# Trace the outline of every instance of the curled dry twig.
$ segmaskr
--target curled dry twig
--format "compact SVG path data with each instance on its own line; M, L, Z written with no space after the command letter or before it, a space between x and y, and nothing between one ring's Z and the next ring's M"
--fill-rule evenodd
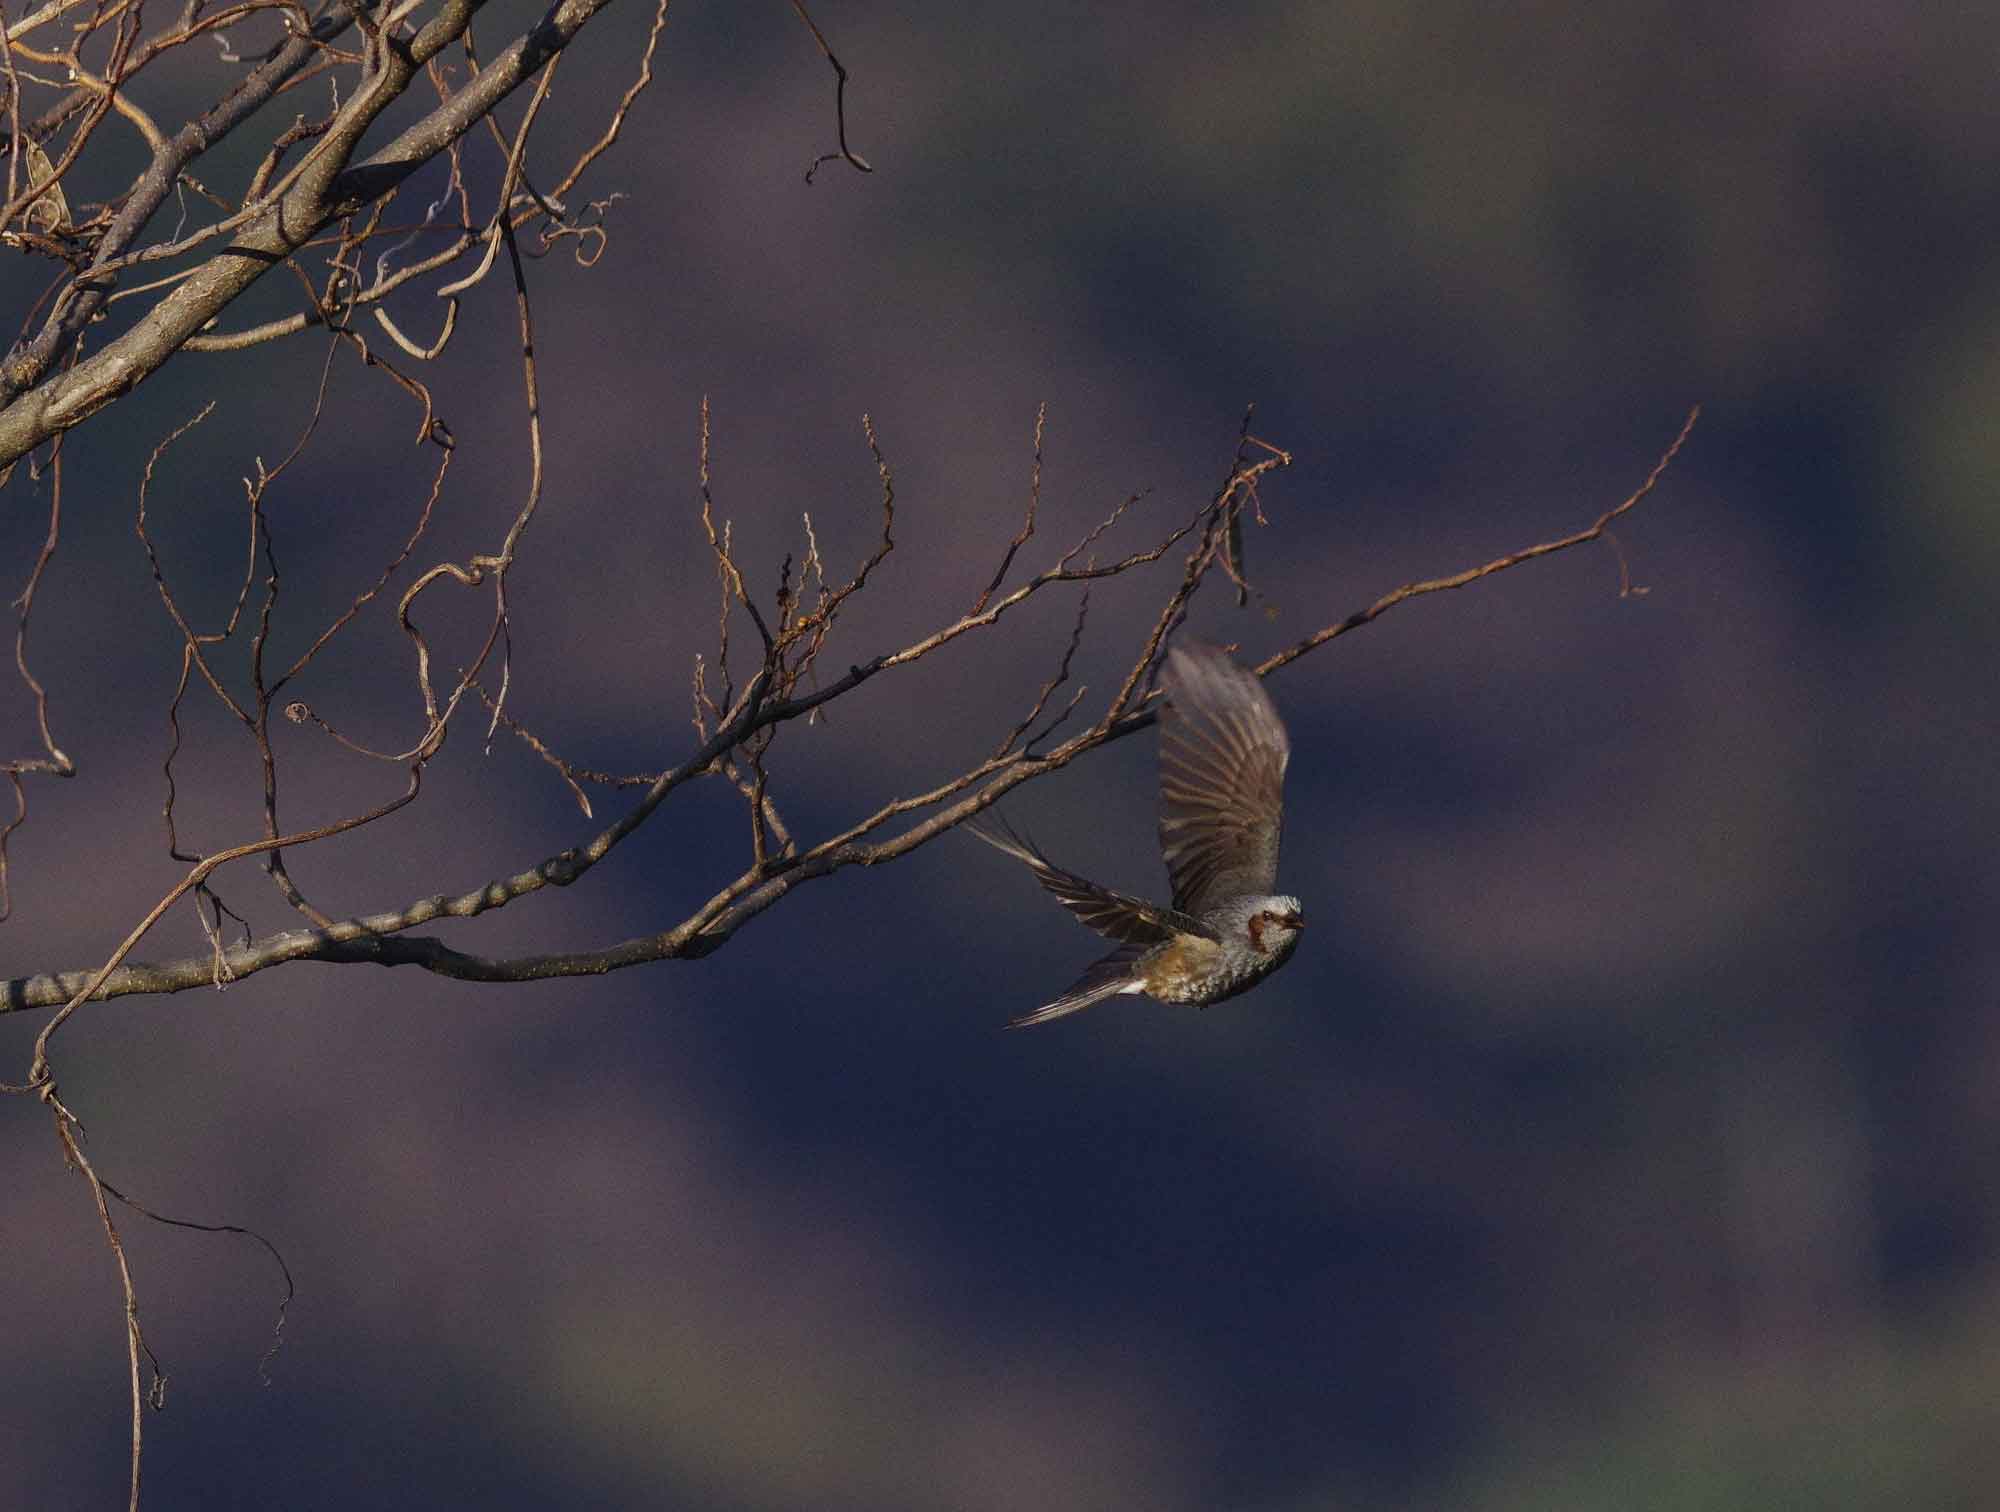
M836 118L838 150L832 153L822 154L811 163L805 173L805 182L811 185L819 168L828 162L841 160L863 173L873 173L873 166L848 146L845 117L845 91L848 79L847 71L838 59L801 0L791 0L795 10L810 32L821 53L833 70L836 78Z
M11 914L7 849L8 840L28 817L26 778L29 774L73 778L77 766L56 743L50 725L48 692L30 669L27 653L28 634L37 589L58 548L61 531L62 491L62 446L56 442L47 470L49 489L49 526L24 586L13 603L17 613L14 657L16 672L33 703L41 754L0 759L0 771L7 779L15 800L15 813L0 825L0 923Z
M569 228L561 198L617 139L635 100L649 83L666 6L657 8L637 74L597 139L562 177L556 196L538 195L528 182L521 156L550 84L550 64L611 0L560 0L454 93L434 65L454 45L467 47L475 0L444 0L428 21L381 25L362 7L335 6L311 15L294 0L244 0L205 16L191 6L156 27L140 6L106 5L51 42L38 36L69 5L48 5L0 31L8 94L8 175L0 216L0 244L47 257L62 268L50 297L31 311L0 368L0 468L78 424L148 377L179 351L234 351L326 326L344 329L354 310L374 308L403 285L476 256L488 227L542 221L560 234ZM426 212L416 229L430 248L402 267L386 256L364 277L364 246L381 238L402 246L414 232L390 223L389 209L412 174L436 156L456 157L460 140L513 91L534 80L538 94L507 153L500 191L484 226L472 224L461 178L455 216ZM222 76L218 98L179 130L166 130L138 108L133 84L197 39L262 16L280 22L283 40L243 71ZM220 178L202 193L219 211L207 224L145 240L168 200L193 184L194 167L278 97L328 72L343 82L325 119L298 117L228 195ZM73 168L120 148L101 144L101 128L114 119L129 122L146 148L146 164L120 195L95 205L64 193ZM223 311L275 266L292 270L306 292L305 307L243 331L213 329ZM435 107L364 159L372 125L421 78L430 78L440 97ZM113 299L136 296L151 302L122 332L86 354L80 338ZM127 270L189 255L206 259L148 287L116 288ZM56 70L59 81L23 76L15 55ZM602 241L602 198L576 233ZM419 355L441 347L411 340L389 321L390 338ZM364 34L359 53L335 46L351 26ZM47 107L32 117L21 108L31 98Z

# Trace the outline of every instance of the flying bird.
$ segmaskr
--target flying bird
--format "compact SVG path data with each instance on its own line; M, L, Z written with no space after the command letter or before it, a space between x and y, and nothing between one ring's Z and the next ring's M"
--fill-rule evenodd
M1119 945L1057 999L1010 1022L1013 1029L1048 1022L1121 994L1144 994L1162 1002L1208 1006L1246 991L1290 958L1305 924L1299 899L1275 893L1289 737L1261 681L1218 649L1175 647L1169 654L1163 681L1159 839L1173 889L1170 907L1111 891L1054 864L1026 838L1001 821L965 826L977 837L1028 866L1038 881L1087 926Z

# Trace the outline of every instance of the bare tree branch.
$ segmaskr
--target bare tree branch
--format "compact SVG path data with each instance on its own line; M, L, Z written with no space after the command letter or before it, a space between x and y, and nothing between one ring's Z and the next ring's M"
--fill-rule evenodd
M817 157L805 172L805 183L812 183L818 168L831 161L843 160L860 172L873 173L872 165L850 149L847 140L845 117L845 91L848 75L804 5L803 0L792 0L794 8L810 32L836 77L836 114L838 151Z
M288 44L204 121L192 123L156 154L141 187L105 237L94 265L94 281L0 370L0 467L89 417L147 378L273 266L283 263L323 228L385 196L487 115L493 106L545 67L610 0L562 0L463 89L364 162L349 163L368 127L405 91L423 65L462 34L484 0L446 0L438 14L409 41L372 47L373 69L304 159L265 198L246 208L227 248L201 265L127 331L56 377L46 375L102 303L113 262L165 197L185 162L255 109L323 43L347 25L330 21Z
M988 807L1002 795L1154 723L1153 694L1136 699L1136 690L1194 591L1219 559L1231 514L1255 480L1289 459L1275 448L1265 460L1241 468L1194 520L1170 533L1161 544L1102 568L1050 568L990 607L872 659L808 694L772 697L774 688L796 685L800 668L781 666L778 638L771 637L766 662L694 754L655 780L630 812L594 837L515 874L453 896L438 895L316 929L283 932L203 956L152 964L127 961L130 949L172 901L228 861L271 848L268 840L211 857L188 875L102 968L18 978L0 985L0 1012L63 1006L51 1030L86 998L169 993L241 978L287 962L303 960L409 965L461 980L519 982L604 973L654 961L705 957L798 886L855 865L873 866L898 859ZM881 672L920 661L1050 585L1116 575L1153 562L1198 525L1203 528L1178 583L1141 644L1123 685L1092 726L1038 756L1016 742L1064 677L1082 625L1081 615L1057 674L993 756L922 792L890 801L841 831L791 854L762 854L693 913L669 929L591 950L506 957L477 956L407 931L438 918L471 918L551 886L569 886L606 857L680 786L711 771L759 735L843 696ZM1596 540L1652 491L1689 436L1698 408L1637 490L1586 528L1450 575L1404 585L1270 658L1257 669L1263 676L1415 597L1460 586ZM885 840L865 839L893 819L929 807L937 811ZM731 576L731 599L740 576L710 521L710 538ZM887 547L886 542L847 586L855 592ZM309 833L280 842L294 846L318 837Z

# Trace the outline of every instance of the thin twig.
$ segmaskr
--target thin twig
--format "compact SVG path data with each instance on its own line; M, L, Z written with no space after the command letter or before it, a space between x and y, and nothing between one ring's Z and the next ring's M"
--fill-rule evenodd
M793 7L811 32L815 41L836 75L836 103L838 152L820 155L806 170L804 182L811 184L819 167L830 161L843 160L860 172L870 173L874 171L869 163L849 148L846 135L844 99L848 76L801 0L792 0Z
M1692 407L1680 430L1637 489L1618 505L1604 512L1591 525L1568 536L1534 545L1451 575L1406 584L1384 595L1367 607L1308 636L1266 659L1256 670L1265 676L1333 639L1372 622L1397 605L1423 595L1460 588L1524 563L1595 541L1605 535L1607 526L1633 509L1651 493L1687 441L1702 411L1699 404ZM1633 594L1620 552L1621 596Z
M1004 580L1019 550L1034 534L1042 480L1043 442L1047 405L1045 400L1038 406L1034 434L1030 493L1022 524L1007 546L1001 561L992 578L976 600L970 612L976 614L983 611Z

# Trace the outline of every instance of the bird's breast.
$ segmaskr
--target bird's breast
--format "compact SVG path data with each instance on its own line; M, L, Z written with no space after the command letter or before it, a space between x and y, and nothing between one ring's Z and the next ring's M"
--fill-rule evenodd
M1197 935L1180 934L1140 959L1139 968L1144 991L1159 1002L1209 1004L1243 991L1262 975L1261 963L1242 947L1232 949L1223 943Z
M1179 934L1142 958L1140 972L1147 994L1161 1001L1179 1003L1202 1001L1206 984L1214 977L1220 963L1221 945L1197 935Z

